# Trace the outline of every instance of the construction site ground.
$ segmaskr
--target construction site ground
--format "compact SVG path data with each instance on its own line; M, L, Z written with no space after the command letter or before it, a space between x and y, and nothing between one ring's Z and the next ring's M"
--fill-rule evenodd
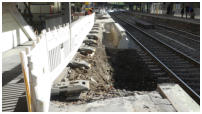
M172 111L170 112L176 111L168 100L161 96L161 95L156 89L156 82L155 78L151 77L150 71L141 59L141 57L137 54L136 49L136 45L129 39L131 43L127 44L127 48L117 48L121 44L114 43L113 37L105 37L105 33L106 31L104 25L114 21L109 17L104 17L100 18L97 18L95 23L99 25L99 30L97 34L99 39L97 40L98 44L99 45L95 46L96 50L94 56L87 56L83 55L78 52L73 59L78 59L83 60L91 64L91 69L81 68L73 68L67 67L63 73L63 77L60 81L56 82L57 84L77 80L88 80L90 85L90 89L86 91L81 92L77 99L72 98L68 98L64 95L62 95L51 97L51 99L49 111L60 111L64 112L75 111L119 111L119 112L126 111L139 111L143 112L158 111Z

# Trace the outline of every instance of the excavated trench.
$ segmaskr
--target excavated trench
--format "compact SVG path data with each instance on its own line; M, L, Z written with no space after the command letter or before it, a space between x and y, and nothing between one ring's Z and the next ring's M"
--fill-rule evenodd
M90 90L82 92L75 100L74 98L70 99L63 95L57 96L52 97L51 102L54 103L62 103L67 105L72 104L81 104L91 102L98 100L119 97L135 95L136 91L151 91L156 90L157 85L156 80L152 75L149 69L142 59L138 54L135 49L131 48L129 50L130 45L128 40L122 39L121 32L118 31L113 22L111 23L104 23L106 24L100 23L99 25L101 29L100 29L98 34L99 38L97 47L95 45L96 50L94 56L86 56L79 53L76 54L75 58L83 60L91 64L91 69L79 68L71 68L67 70L67 75L64 77L67 77L69 81L78 80L88 80L90 85Z
M149 69L137 52L135 49L128 49L127 46L128 44L126 40L121 40L122 37L120 35L116 29L114 23L108 23L106 24L105 25L105 30L107 31L107 35L104 31L103 35L103 39L102 42L105 47L106 55L108 59L108 61L112 69L111 76L113 80L113 84L116 89L123 89L131 91L148 91L155 90L156 88L156 78L153 77ZM124 48L120 48L120 45L125 45Z

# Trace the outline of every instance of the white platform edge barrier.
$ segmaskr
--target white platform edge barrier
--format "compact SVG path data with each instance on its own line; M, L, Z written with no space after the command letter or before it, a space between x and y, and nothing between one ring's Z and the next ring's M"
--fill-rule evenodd
M81 45L86 36L90 31L94 24L95 13L87 16L83 17L76 21L71 24L70 29L69 28L69 24L66 24L57 28L55 27L53 31L47 30L42 32L41 36L36 39L38 40L34 42L32 48L26 48L26 52L22 51L20 54L25 85L26 86L26 90L28 106L29 111L38 112L48 112L49 108L50 98L51 87L53 83L54 80L58 77L74 56ZM71 32L71 36L70 38L70 34Z

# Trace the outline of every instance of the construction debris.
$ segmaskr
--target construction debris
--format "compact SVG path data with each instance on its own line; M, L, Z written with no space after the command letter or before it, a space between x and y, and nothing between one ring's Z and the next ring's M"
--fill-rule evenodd
M86 38L83 42L86 43L92 43L97 44L97 41L95 40Z
M90 89L89 82L90 81L82 80L75 80L77 81L72 81L68 84L63 84L58 86L58 85L52 88L51 90L51 94L52 96L59 95L64 94L62 95L68 96L72 96L70 95L74 94L72 95L79 94L84 91L86 91Z
M91 39L87 39L83 41L84 44L90 46L94 46L94 47L98 45L96 41Z
M93 27L99 27L99 24L96 23L96 25L95 23Z
M92 54L94 51L95 53L95 48L91 47L84 46L78 49L80 50L78 50L81 54L85 55Z
M90 64L83 60L76 60L70 63L69 64L70 67L73 68L83 68L83 67L87 69L91 68L91 64Z
M94 33L96 33L97 35L98 31L93 30L89 32L93 34Z
M99 30L99 28L97 27L93 27L92 30Z
M91 39L98 40L98 36L95 34L90 34L86 36L89 38L87 39Z
M94 77L91 77L91 81L95 83L97 83L97 81L92 78Z

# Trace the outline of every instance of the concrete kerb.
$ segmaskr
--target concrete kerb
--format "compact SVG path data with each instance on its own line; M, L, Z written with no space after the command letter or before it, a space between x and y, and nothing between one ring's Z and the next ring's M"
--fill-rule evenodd
M98 35L94 34L89 34L87 35L88 39L91 39L98 40Z

